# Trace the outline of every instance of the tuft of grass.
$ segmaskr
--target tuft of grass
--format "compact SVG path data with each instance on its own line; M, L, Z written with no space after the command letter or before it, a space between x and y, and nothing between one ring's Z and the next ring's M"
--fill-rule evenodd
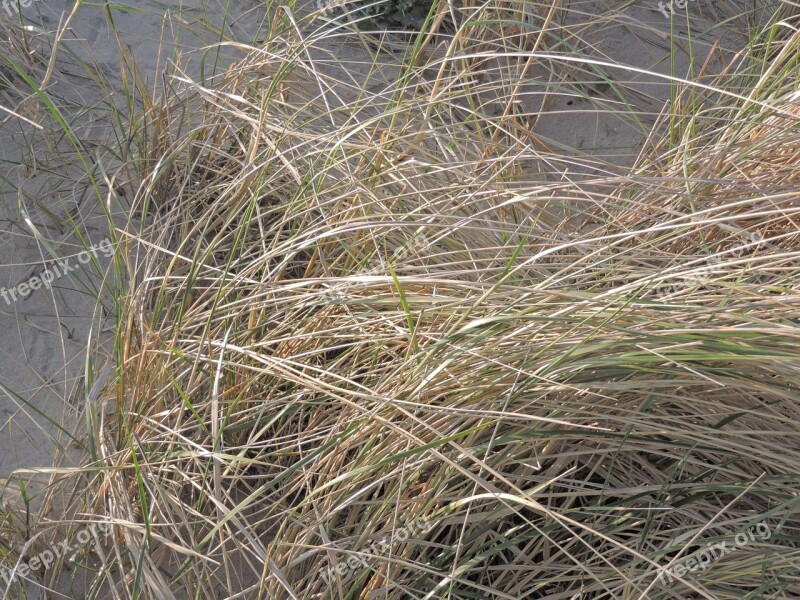
M141 118L131 222L115 222L127 290L119 305L113 366L92 387L86 405L87 458L80 469L61 469L50 493L66 496L64 515L114 522L114 533L79 563L87 572L86 598L161 598L744 598L797 596L799 467L796 452L799 391L798 187L797 34L760 37L714 85L681 83L639 162L627 176L599 176L592 187L568 182L531 181L528 169L553 159L512 124L519 79L489 76L516 60L571 62L544 47L523 52L489 44L478 22L461 22L443 53L424 49L425 33L397 65L375 50L366 82L357 87L330 74L340 65L317 43L340 30L292 30L290 16L278 15L266 40L227 70L154 96ZM723 541L736 550L687 575L675 570ZM736 545L736 534L766 526L770 535ZM506 105L490 116L477 100L491 95ZM64 572L61 563L42 583L53 586ZM411 528L422 517L432 526Z

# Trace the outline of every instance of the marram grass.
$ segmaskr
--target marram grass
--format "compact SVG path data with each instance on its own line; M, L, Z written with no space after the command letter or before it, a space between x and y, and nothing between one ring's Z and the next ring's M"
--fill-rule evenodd
M797 598L800 594L800 460L800 353L798 113L794 64L799 37L787 36L763 51L770 69L750 80L751 103L740 92L704 94L708 105L688 109L659 130L681 142L654 142L628 177L597 179L594 187L526 180L526 168L543 157L504 126L507 117L478 114L472 128L460 121L464 89L510 97L514 81L489 78L479 85L457 52L347 98L297 38L283 30L215 80L160 97L141 122L149 137L131 213L143 219L117 224L131 283L119 319L112 373L87 411L88 456L82 470L59 472L57 490L71 489L64 513L114 522L113 534L84 561L89 598L472 599Z

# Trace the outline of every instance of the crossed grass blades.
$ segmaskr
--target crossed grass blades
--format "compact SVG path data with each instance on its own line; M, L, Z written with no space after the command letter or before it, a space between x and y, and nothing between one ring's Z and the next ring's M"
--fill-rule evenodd
M114 537L93 558L86 594L92 598L483 598L693 598L796 597L798 548L798 290L798 128L795 65L800 36L766 32L712 90L680 89L652 144L628 177L606 178L593 187L529 180L528 168L543 161L537 146L518 138L505 113L492 118L474 109L472 126L464 127L464 93L512 99L516 81L475 71L498 63L497 48L468 61L483 46L465 33L449 55L412 54L403 65L386 66L376 52L372 79L355 90L330 75L331 56L320 60L288 20L276 18L270 37L218 78L169 90L143 117L139 143L141 179L128 212L143 218L117 225L131 289L120 305L113 375L86 412L87 461L80 471L61 470L50 491L67 497L66 510L114 521ZM711 564L701 578L684 578L665 589L657 575L711 543L762 521L773 534ZM718 254L723 272L713 281L659 298L653 290ZM343 580L318 574L387 537L396 541ZM433 527L401 540L393 532L422 517Z

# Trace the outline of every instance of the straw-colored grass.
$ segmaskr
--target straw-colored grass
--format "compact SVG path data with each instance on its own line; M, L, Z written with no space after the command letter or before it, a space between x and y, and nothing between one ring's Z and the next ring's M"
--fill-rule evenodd
M798 105L796 66L800 35L760 37L712 89L680 90L631 175L578 183L530 183L529 166L551 164L537 143L509 125L514 111L489 116L467 101L472 97L514 98L516 80L474 71L510 60L511 51L452 45L452 53L408 54L396 77L353 91L328 74L298 34L277 21L270 38L221 76L158 97L140 122L140 181L129 211L137 220L115 223L130 290L121 299L113 358L86 406L86 462L79 471L63 469L52 480L73 523L110 519L114 533L82 559L87 598L509 599L798 598L800 357ZM687 575L678 572L713 542L736 548ZM70 576L61 564L45 575L44 586ZM735 535L749 529L770 532L737 545ZM377 54L371 84L383 78L385 56Z

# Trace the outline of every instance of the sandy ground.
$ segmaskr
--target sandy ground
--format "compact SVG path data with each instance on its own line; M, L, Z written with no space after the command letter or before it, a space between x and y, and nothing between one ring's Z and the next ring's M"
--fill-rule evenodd
M28 472L9 477L15 470L50 466L68 438L59 429L71 430L87 392L84 382L86 348L91 339L105 339L111 330L110 302L96 307L92 290L101 283L109 258L97 251L97 265L80 265L75 233L66 216L95 245L108 237L106 219L97 212L97 198L64 139L53 143L13 117L0 124L0 288L10 289L53 266L43 239L77 267L71 273L55 279L51 289L35 289L26 297L7 303L0 296L0 327L4 342L0 348L0 485L0 501L18 503L17 488ZM745 41L746 22L730 22L723 28L715 26L737 12L735 2L689 2L693 48L690 58L686 18L676 14L671 28L655 1L632 2L619 9L614 20L602 15L609 9L600 2L573 2L572 23L582 27L581 53L632 67L609 72L635 90L627 99L644 115L638 123L613 113L625 111L620 98L590 81L584 82L585 96L579 98L566 94L543 94L548 77L547 70L534 66L522 96L526 110L542 113L530 122L531 130L556 152L569 152L581 166L569 168L578 175L623 168L634 162L649 128L669 97L669 84L637 71L650 70L679 77L693 77L704 66L711 73ZM117 40L98 5L82 5L74 16L60 52L59 73L50 81L49 92L62 100L64 118L76 128L86 148L100 156L112 122L109 106L123 100L109 91L121 88L118 43L126 45L150 83L160 82L160 72L176 50L187 52L219 40L218 26L234 39L252 43L267 12L263 3L247 0L232 2L226 19L224 0L184 2L182 11L176 8L177 0L129 2L130 9L113 11L113 20L122 37ZM35 37L35 28L51 31L72 11L72 0L29 0L21 15ZM107 79L109 89L100 89L74 62L79 59L91 60ZM355 46L332 48L339 59L351 60L356 79L364 52ZM0 90L0 105L13 110L24 100L9 90ZM198 75L201 53L190 55L189 75ZM0 4L0 24L5 30L9 16ZM110 165L94 165L103 193L102 168ZM674 65L668 60L671 45L678 48ZM576 63L575 81L585 79ZM553 179L558 167L541 175Z
M111 306L96 307L93 296L109 263L105 252L95 252L99 268L78 263L81 249L68 215L91 245L108 239L107 219L97 210L97 198L70 144L62 140L55 147L34 129L11 117L0 125L0 289L8 290L43 273L52 257L42 240L48 240L63 259L77 268L53 282L51 291L43 287L22 298L6 302L0 294L0 325L5 343L0 347L0 481L17 468L51 465L57 446L51 438L61 422L71 423L66 411L84 401L84 351L91 336L97 338L110 323L106 318ZM103 73L111 90L121 88L118 43L99 6L81 5L71 22L71 33L62 41L58 74L51 79L49 91L63 102L62 114L77 132L91 159L108 137L112 117L108 106L123 100L90 81L71 55L91 61ZM157 79L160 69L177 51L198 48L217 41L213 28L222 22L203 24L196 21L203 15L225 14L219 6L186 8L165 19L165 8L151 2L113 13L114 24L124 34L122 39L151 83ZM40 1L22 10L25 22L50 31L71 12L74 2L62 0ZM266 10L252 10L258 2L247 2L231 15L251 26L245 27L234 21L227 23L228 34L240 39L252 39ZM23 99L10 90L0 91L0 104L14 110ZM113 167L113 162L95 165L94 173L105 195L107 189L102 180L103 169ZM192 62L188 75L197 75L199 60ZM42 124L52 125L46 114L41 116ZM0 4L0 20L7 16ZM190 32L202 32L204 39ZM179 31L180 20L186 25Z

